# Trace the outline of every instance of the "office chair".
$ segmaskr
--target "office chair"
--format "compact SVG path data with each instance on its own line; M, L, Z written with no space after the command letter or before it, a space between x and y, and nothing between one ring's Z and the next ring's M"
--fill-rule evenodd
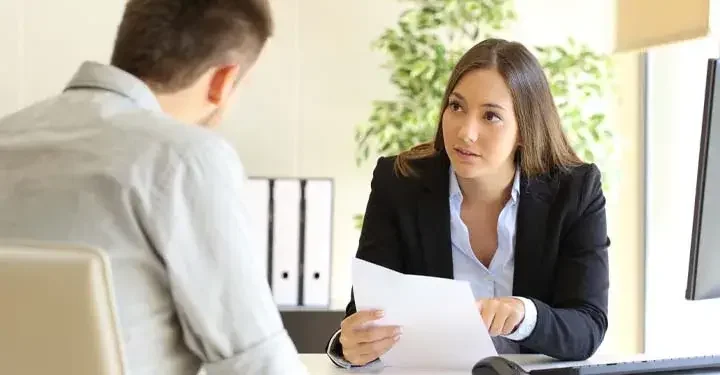
M27 241L14 241L0 240L0 374L105 375L120 375L124 374L121 339L116 319L115 304L108 257L101 251L90 247L52 244Z

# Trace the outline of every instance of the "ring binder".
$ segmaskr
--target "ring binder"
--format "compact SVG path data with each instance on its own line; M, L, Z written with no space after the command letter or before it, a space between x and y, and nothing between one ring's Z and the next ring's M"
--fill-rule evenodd
M332 248L333 197L333 180L328 178L268 178L252 177L250 185L251 215L257 226L261 239L260 243L267 254L267 269L268 279L276 304L281 307L309 306L318 308L329 307Z

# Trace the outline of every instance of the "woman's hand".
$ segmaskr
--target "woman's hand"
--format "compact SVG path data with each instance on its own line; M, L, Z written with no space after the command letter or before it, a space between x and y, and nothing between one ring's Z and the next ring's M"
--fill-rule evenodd
M401 332L399 327L395 326L374 326L367 324L382 317L382 312L373 310L374 311L360 311L344 319L341 325L341 331L339 340L342 346L343 352L343 357L352 364L361 366L369 363L373 361L389 350L399 338Z
M502 298L482 299L475 302L484 322L491 336L508 335L512 333L522 321L525 315L525 310L523 302L520 299L512 297L500 297Z

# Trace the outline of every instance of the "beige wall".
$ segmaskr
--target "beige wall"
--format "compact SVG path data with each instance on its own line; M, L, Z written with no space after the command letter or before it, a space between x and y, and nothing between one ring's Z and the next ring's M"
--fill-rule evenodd
M609 328L607 337L601 350L616 353L638 353L644 350L644 223L644 148L642 78L644 73L640 55L635 54L623 54L614 56L613 60L615 79L615 98L609 118L619 139L617 159L617 188L608 199L609 231L612 243L610 250L610 275L611 273Z
M364 210L373 162L357 169L354 159L353 127L367 118L372 100L392 96L393 89L388 82L388 73L380 68L384 57L369 51L369 44L386 27L393 24L401 10L398 2L387 0L273 0L277 28L276 35L243 85L237 105L221 130L238 149L249 174L268 176L330 176L336 181L332 290L333 306L343 307L348 297L350 285L350 260L356 250L358 234L352 225L352 215ZM60 91L83 59L107 61L123 1L66 0L61 2L48 0L0 0L0 49L3 58L0 70L0 115ZM623 138L621 188L609 204L612 245L612 286L610 331L603 350L633 352L641 349L642 249L640 161L641 149L638 94L639 66L635 55L617 58L618 93L609 115ZM559 42L570 35L606 50L611 32L605 21L612 11L605 2L578 2L574 0L515 0L521 20L509 36L531 44ZM336 12L345 16L327 17L320 12ZM79 7L83 12L69 11Z
M671 355L717 352L717 338L720 333L720 299L700 301L685 301L685 294L693 219L697 170L705 89L707 59L720 57L718 38L702 38L655 48L649 51L649 72L648 143L649 147L648 180L648 211L646 340L648 352ZM717 224L706 220L703 224L703 230L717 230ZM711 194L718 187L710 182L706 187Z
M247 81L243 83L237 107L233 109L222 131L236 146L250 175L312 177L323 176L335 178L335 186L332 279L331 291L334 307L343 308L349 298L350 284L350 262L356 248L359 233L353 226L352 215L364 211L374 159L359 169L355 162L354 126L365 120L370 112L372 100L391 96L393 92L386 73L378 67L383 63L383 56L371 53L368 48L372 40L394 21L401 10L397 3L385 0L345 1L329 0L322 1L279 0L274 2L277 27L276 34ZM326 17L323 12L345 14L349 17Z
M109 1L72 0L64 1L38 0L1 0L0 5L0 58L0 114L16 109L20 106L58 92L69 79L82 59L96 59L106 61L110 53L116 25L119 20L124 1L113 0ZM82 12L70 9L82 9Z

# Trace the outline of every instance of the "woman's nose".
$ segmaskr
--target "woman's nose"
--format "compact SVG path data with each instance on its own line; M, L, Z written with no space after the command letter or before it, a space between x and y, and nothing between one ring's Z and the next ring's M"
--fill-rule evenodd
M458 137L461 140L466 144L471 144L475 143L478 139L479 135L479 128L478 124L474 121L468 121L464 124L463 124L459 130Z

